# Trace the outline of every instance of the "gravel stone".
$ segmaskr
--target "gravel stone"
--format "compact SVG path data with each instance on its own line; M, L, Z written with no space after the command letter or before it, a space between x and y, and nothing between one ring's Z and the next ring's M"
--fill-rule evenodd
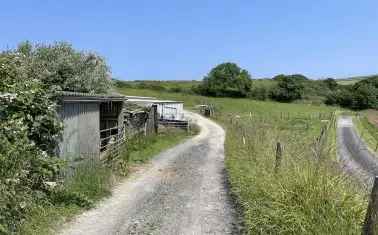
M129 177L114 189L113 195L100 203L97 207L82 214L69 223L63 226L61 234L84 234L88 235L95 234L162 234L166 235L173 234L193 235L206 234L238 234L240 226L237 221L237 215L229 195L226 181L224 165L224 148L225 132L219 125L197 114L187 112L186 115L196 122L201 128L200 134L158 155L148 165Z

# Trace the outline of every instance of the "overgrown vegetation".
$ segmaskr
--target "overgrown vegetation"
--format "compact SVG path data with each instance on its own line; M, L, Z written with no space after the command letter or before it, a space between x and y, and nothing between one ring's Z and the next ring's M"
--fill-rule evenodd
M68 172L69 174L61 184L57 184L50 194L48 200L39 201L32 206L29 212L25 214L25 219L17 231L19 234L53 234L57 231L53 229L69 219L74 215L86 209L94 207L95 202L110 194L110 190L116 180L116 176L110 167L105 166L102 162L94 160L90 160L80 163L75 169Z
M237 195L244 210L244 216L248 234L356 234L360 232L366 206L363 194L354 188L349 180L341 175L332 156L332 140L328 139L331 135L326 131L324 135L320 136L321 120L329 120L330 128L334 128L331 114L325 109L320 113L311 113L311 107L305 108L305 112L301 114L292 112L297 108L293 107L287 107L287 113L283 115L274 112L266 113L259 113L253 112L253 116L245 115L232 124L226 123L228 133L226 141L227 167L230 176L233 192ZM283 159L278 172L275 172L277 141L283 146Z
M58 43L51 45L34 45L26 42L21 44L17 49L0 52L0 146L0 233L8 233L15 232L35 206L45 203L54 203L55 187L51 187L59 180L59 173L63 165L54 155L62 128L56 112L57 90L89 92L106 92L111 85L106 64L102 58L92 53L79 52L73 49L71 45L64 43Z

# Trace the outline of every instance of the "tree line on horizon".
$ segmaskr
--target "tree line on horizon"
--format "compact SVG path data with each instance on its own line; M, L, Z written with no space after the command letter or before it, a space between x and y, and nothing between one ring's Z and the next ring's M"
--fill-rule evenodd
M319 104L336 105L347 108L358 110L371 108L378 109L378 75L368 76L351 85L344 85L338 84L336 80L332 78L317 80L312 80L301 74L294 74L290 75L280 74L275 76L271 79L260 79L254 80L248 71L239 67L236 63L231 63L227 62L216 66L204 77L202 81L190 86L170 85L169 82L159 81L139 81L129 82L115 81L121 86L125 86L162 91L179 92L195 94L206 96L217 97L250 98L256 100L271 100L279 102L306 102L314 104ZM173 82L178 85L181 82Z

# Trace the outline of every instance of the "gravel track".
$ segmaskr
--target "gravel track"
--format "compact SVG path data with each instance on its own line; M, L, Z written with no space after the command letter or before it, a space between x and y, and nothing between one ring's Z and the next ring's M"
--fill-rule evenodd
M201 127L201 131L199 135L176 146L156 156L149 165L132 175L121 184L114 189L113 196L102 201L97 207L82 214L63 227L61 234L163 234L167 235L172 234L239 234L238 227L236 220L236 213L231 202L227 189L224 168L224 142L225 134L223 129L215 123L196 114L187 112L187 115Z
M374 176L378 174L378 158L371 152L369 150L367 146L357 133L352 120L351 116L341 116L338 120L337 130L338 156L342 164L345 171L350 174L354 176L359 182L368 187L371 186Z

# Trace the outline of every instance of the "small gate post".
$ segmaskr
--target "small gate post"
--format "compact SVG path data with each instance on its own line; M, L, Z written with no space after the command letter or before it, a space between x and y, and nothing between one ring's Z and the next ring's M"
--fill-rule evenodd
M371 192L370 199L368 206L362 233L364 235L372 235L377 234L378 230L378 176L375 176L373 187Z

